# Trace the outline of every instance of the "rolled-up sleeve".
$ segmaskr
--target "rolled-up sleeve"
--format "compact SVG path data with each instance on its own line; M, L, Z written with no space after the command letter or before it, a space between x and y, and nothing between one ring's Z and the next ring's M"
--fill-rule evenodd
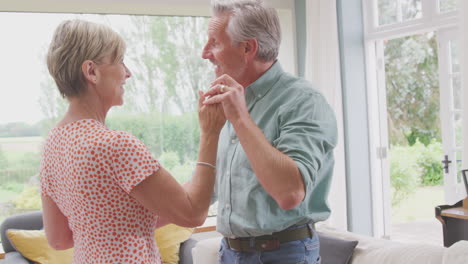
M304 94L296 99L294 104L281 109L278 116L279 128L279 136L273 143L275 147L283 153L287 155L295 161L307 188L314 187L317 173L322 167L322 163L337 144L337 133L336 118L334 112L321 94L317 92L309 94Z

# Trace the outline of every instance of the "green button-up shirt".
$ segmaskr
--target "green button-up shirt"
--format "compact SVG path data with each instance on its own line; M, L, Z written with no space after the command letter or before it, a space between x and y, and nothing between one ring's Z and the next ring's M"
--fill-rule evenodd
M313 88L309 82L284 72L277 61L269 70L253 83L245 88L245 94L247 106L252 119L262 131L271 144L280 151L294 160L302 175L306 190L305 199L296 208L289 210L282 210L276 202L265 190L260 184L255 174L231 123L227 122L221 132L218 149L216 182L214 198L218 200L217 230L226 237L241 237L265 235L282 230L292 225L325 220L330 214L330 209L327 203L327 196L329 191L334 163L333 152L337 139L336 121L334 112L321 93Z

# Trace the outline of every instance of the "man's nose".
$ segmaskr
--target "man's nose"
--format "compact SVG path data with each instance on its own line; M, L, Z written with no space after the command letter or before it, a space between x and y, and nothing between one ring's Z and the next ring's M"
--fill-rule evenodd
M204 59L208 59L211 53L209 50L208 46L206 44L202 51L202 58Z

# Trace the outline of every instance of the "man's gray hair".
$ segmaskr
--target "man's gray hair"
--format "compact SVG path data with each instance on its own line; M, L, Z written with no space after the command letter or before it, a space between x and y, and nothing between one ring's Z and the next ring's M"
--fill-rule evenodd
M258 43L258 49L257 58L263 61L273 61L277 58L281 41L281 32L278 14L274 8L266 7L261 0L212 0L211 4L213 15L228 14L230 15L229 23L227 27L226 32L235 45L249 39L256 39Z

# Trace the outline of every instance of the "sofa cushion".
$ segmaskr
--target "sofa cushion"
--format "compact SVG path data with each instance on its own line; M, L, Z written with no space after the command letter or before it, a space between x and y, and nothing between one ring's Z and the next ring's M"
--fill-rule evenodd
M199 240L196 240L191 237L186 241L181 244L179 252L179 264L191 264L193 263L192 250L196 245L198 241Z
M194 228L187 228L178 226L173 224L170 224L157 229L156 229L155 233L155 237L156 243L159 249L163 263L168 264L179 264L179 254L180 244L187 240L193 232Z
M218 253L220 248L221 240L224 238L221 236L217 237L205 239L199 241L192 250L193 264L214 264L218 263Z
M31 262L23 257L20 253L16 251L13 251L5 254L5 258L2 263L2 261L0 261L0 263L9 264L33 264L35 263Z
M6 231L7 236L14 248L26 258L38 264L56 264L71 263L73 255L73 249L71 249L60 251L55 250L49 246L44 230L20 230L10 229Z
M43 227L42 216L41 211L35 211L33 212L29 212L8 217L3 222L0 227L2 244L5 254L16 250L14 248L10 243L5 232L10 229L34 230L38 230Z
M47 241L44 230L23 230L9 229L6 233L9 240L14 248L26 258L39 264L56 264L72 263L73 249L58 251L51 248ZM157 245L158 245L163 263L168 264L175 264L179 263L179 250L180 244L188 239L191 235L193 231L193 228L185 228L171 224L160 228L155 231L155 237Z
M446 250L443 257L443 264L464 264L468 263L468 241L467 241L462 240L455 243Z
M353 254L354 250L359 241L351 241L329 236L323 233L317 232L319 236L320 244L320 248L321 264L348 264Z
M320 227L319 230L320 232L333 237L349 240L358 240L359 242L354 251L350 264L373 264L377 263L382 264L407 263L416 264L441 264L445 249L444 247L440 246L422 243L401 243L384 239L375 238L350 232Z

